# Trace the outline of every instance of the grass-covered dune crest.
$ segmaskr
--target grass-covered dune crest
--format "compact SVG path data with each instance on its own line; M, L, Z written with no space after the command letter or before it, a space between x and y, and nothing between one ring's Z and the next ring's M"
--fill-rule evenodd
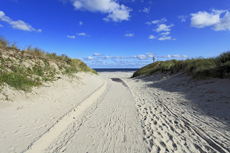
M0 85L1 89L4 84L8 84L10 86L19 90L29 91L32 87L41 85L45 82L50 81L54 81L61 78L62 75L74 76L75 73L80 72L90 72L96 74L98 73L96 71L88 67L85 63L78 59L71 58L64 54L60 56L56 55L56 53L48 53L43 50L36 47L34 49L30 46L23 50L18 49L15 43L11 44L8 40L1 36L0 41Z
M174 60L176 59L165 61L157 61L146 66L136 71L132 76L132 77L136 77L138 76L152 74L156 72L162 72L162 73L166 72L170 72L173 74L179 72L186 72L190 77L191 75L194 79L215 78L230 78L230 51L228 51L223 53L217 57L213 58L195 58L183 60Z

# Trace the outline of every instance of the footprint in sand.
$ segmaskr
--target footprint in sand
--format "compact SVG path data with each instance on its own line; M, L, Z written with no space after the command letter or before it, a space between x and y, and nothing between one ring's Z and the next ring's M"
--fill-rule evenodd
M24 135L28 137L31 136L30 133L25 133Z

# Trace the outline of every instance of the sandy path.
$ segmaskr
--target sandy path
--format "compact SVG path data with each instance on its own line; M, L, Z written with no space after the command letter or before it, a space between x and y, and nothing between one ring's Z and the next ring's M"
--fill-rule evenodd
M84 78L81 83L77 81L73 82L64 81L57 83L60 85L48 87L51 91L44 90L48 88L41 89L38 95L31 95L12 106L0 107L1 118L0 133L1 131L0 144L0 152L25 152L40 153L44 152L91 153L104 152L127 153L138 152L142 153L149 152L155 153L175 152L179 153L184 152L206 152L211 153L218 152L225 153L230 152L230 108L229 97L230 99L229 79L224 80L216 79L197 81L180 74L168 77L161 74L130 79L130 73L121 74L117 72L111 75L121 79L110 79L111 73L103 73L99 76L84 74L79 74Z
M229 120L230 116L228 115L230 108L227 102L221 107L221 100L222 95L213 91L210 95L206 90L214 89L210 85L211 83L201 84L205 81L199 81L200 87L199 85L195 86L194 83L196 81L190 79L187 77L179 77L175 76L171 78L165 78L160 75L155 76L149 76L132 79L124 79L130 88L136 102L136 106L138 107L139 113L145 144L149 152L202 152L220 152L226 153L230 151L230 130L227 122L223 122L219 119L212 117L210 113L214 114L215 112L222 113L222 116ZM193 93L189 99L185 95L182 90L192 87L193 86ZM218 101L213 100L211 105L205 102L205 98L212 99L212 96L218 99ZM183 85L189 80L192 81L187 86ZM208 111L201 110L203 104ZM217 91L220 92L216 85L215 80L213 86L215 86ZM222 82L229 83L229 80L222 80ZM202 93L204 99L198 96ZM224 102L230 101L227 97ZM220 79L216 83L220 85ZM207 92L204 98L203 92ZM222 92L225 96L229 94ZM202 87L204 90L197 90ZM208 82L212 82L214 80L209 80ZM194 101L200 104L194 104ZM224 88L223 84L220 88ZM220 107L220 111L216 109ZM228 93L230 91L225 89ZM180 90L180 92L176 92ZM171 92L167 91L171 90Z
M72 123L75 122L75 118L76 119L93 104L97 99L98 98L103 94L107 87L107 81L104 81L103 85L99 88L92 94L87 98L79 105L70 112L63 117L52 127L35 142L31 144L29 148L26 152L31 153L37 153L44 152L46 148L50 146L50 145L59 135L65 131L68 126Z
M142 132L138 120L137 111L135 106L135 102L128 88L123 85L123 84L109 80L108 81L108 88L105 94L96 102L92 108L87 111L61 135L59 137L46 151L49 152L73 152L77 153L104 152L115 152L119 153L136 152L140 152L142 153L146 151L142 138Z
M21 94L21 92L14 90L10 90L6 93L9 95L10 101L6 101L0 100L0 153L18 153L26 150L30 145L36 141L63 117L75 108L82 102L99 88L103 84L104 80L100 77L95 75L91 75L83 73L79 73L78 76L83 79L73 79L63 78L53 83L51 83L45 87L38 88L33 90L32 93L25 94Z

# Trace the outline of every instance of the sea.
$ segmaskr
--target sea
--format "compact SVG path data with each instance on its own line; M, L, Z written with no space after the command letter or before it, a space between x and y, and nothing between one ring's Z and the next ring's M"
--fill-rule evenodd
M98 72L134 72L138 70L140 68L92 68Z
M98 75L106 78L130 78L133 74L135 72L140 68L94 68L95 71L97 71Z

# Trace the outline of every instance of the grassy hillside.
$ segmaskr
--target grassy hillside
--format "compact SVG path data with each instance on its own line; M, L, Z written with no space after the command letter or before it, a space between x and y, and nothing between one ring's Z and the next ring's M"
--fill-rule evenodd
M189 75L193 77L195 79L201 79L210 77L225 78L230 78L230 51L223 53L217 57L215 58L196 58L183 60L179 60L159 61L155 62L144 67L135 72L132 77L136 77L142 75L152 74L159 71L160 72L170 72L173 74L179 72L185 72Z
M63 54L63 55L59 56L54 53L46 53L45 51L38 48L32 48L31 46L24 50L18 49L15 43L11 44L8 40L1 36L0 41L0 86L4 85L5 83L12 87L13 87L19 90L24 90L26 91L31 90L32 87L42 85L43 82L50 81L54 81L61 78L62 75L74 76L75 73L80 72L91 72L97 74L96 71L88 67L85 63L78 59L73 58L73 59Z

